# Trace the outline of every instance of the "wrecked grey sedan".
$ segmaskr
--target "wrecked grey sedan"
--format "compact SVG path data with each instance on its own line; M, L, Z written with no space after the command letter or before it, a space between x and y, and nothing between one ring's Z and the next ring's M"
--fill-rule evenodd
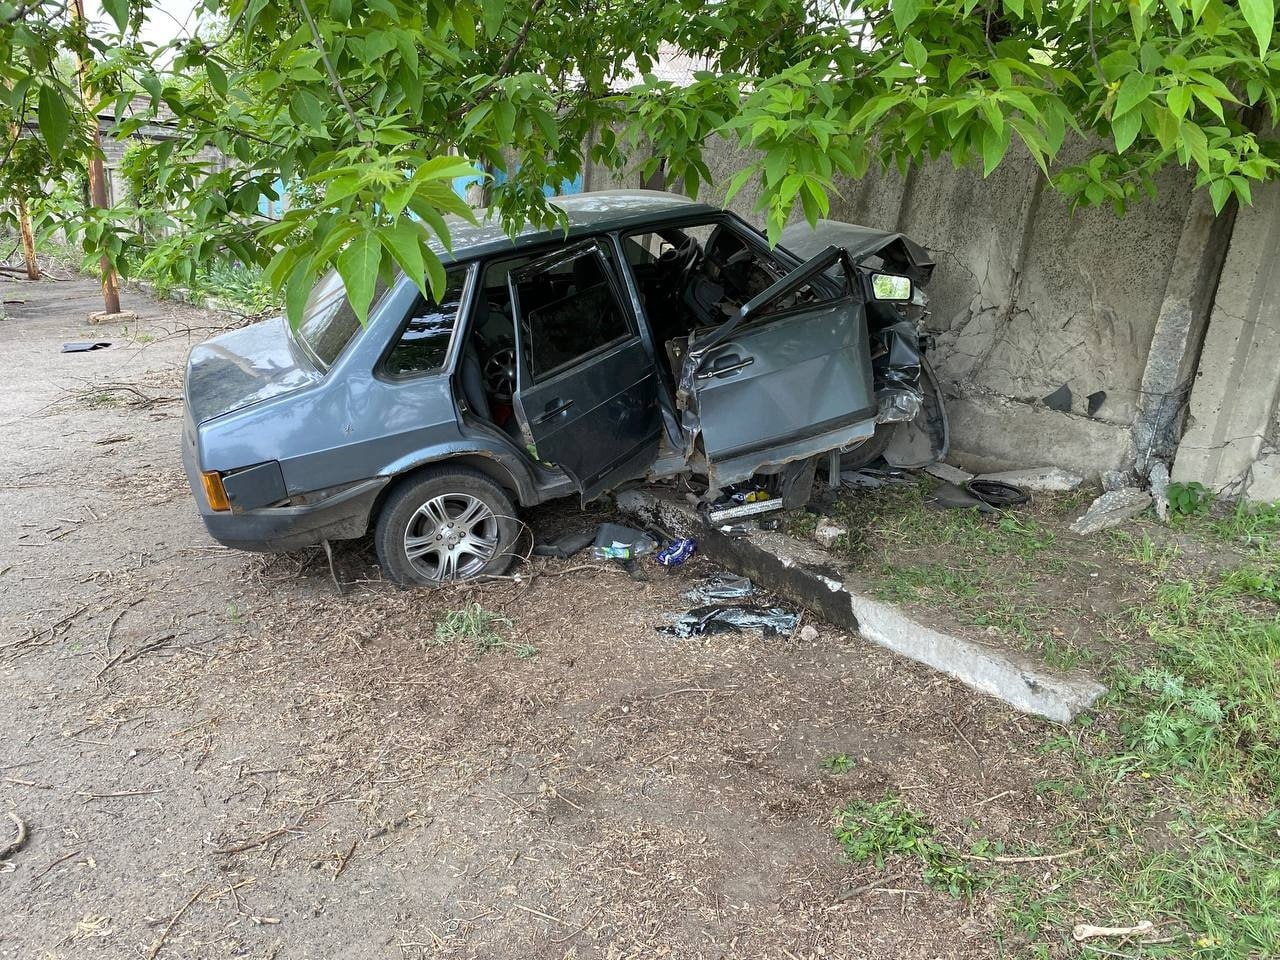
M216 541L241 549L279 551L373 533L384 573L402 584L430 584L503 572L514 555L521 528L517 509L576 493L585 502L636 478L691 477L710 506L747 482L771 508L806 503L819 467L838 473L840 456L859 464L876 455L925 462L945 453L945 413L926 367L918 324L932 261L907 239L832 222L789 238L772 251L761 234L731 213L665 193L621 190L556 199L570 229L527 230L513 239L491 226L455 225L445 290L438 301L423 296L407 276L381 291L363 328L353 315L336 273L320 279L295 330L280 317L224 334L194 348L187 365L183 459L203 520ZM817 247L809 257L786 248Z

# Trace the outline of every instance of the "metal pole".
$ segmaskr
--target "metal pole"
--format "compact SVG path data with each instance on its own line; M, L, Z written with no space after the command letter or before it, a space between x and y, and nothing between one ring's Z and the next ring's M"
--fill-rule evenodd
M86 94L87 64L77 51L77 63L82 101L90 114L90 134L92 146L88 166L89 191L91 207L104 210L109 206L102 156L99 124L96 112L89 110ZM108 258L104 255L101 259L102 287L105 313L112 314L121 312L117 276ZM73 21L77 21L87 34L87 25L83 7L83 0L72 0L69 9Z

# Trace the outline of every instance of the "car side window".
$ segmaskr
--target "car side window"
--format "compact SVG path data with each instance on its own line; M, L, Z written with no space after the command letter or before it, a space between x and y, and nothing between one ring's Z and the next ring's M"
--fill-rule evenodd
M391 377L409 377L440 371L446 362L450 341L459 316L468 271L468 267L453 267L446 271L445 289L438 301L419 292L416 296L394 345L384 361L384 371Z
M622 305L614 291L601 253L596 249L589 250L517 279L517 288L529 369L535 380L543 379L584 356L629 336L632 332Z

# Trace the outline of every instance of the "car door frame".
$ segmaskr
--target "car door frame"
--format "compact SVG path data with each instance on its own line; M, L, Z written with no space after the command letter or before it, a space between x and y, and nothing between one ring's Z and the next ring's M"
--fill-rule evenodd
M619 256L610 234L581 238L549 252L508 273L508 287L511 299L516 353L516 381L512 404L528 454L537 462L554 461L578 489L584 503L619 484L641 475L656 456L662 430L657 376L642 315L637 312L628 289L610 258ZM628 332L534 378L518 286L526 276L593 252ZM564 445L548 443L557 433L612 404L616 409L624 397L642 401L644 411L627 425L645 431L633 443L615 448L617 454L604 461L598 461L590 472L554 456ZM594 369L612 363L626 374L616 392L608 395L597 392L601 402L568 415L577 397L539 412L529 410L529 394L539 391L574 392L576 381L584 381ZM541 429L563 415L563 421L551 429Z

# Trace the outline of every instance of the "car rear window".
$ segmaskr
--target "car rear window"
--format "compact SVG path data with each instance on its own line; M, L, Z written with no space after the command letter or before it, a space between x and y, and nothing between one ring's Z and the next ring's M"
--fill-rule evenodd
M391 376L404 377L437 372L443 367L462 303L468 267L455 267L447 271L445 291L439 301L418 292L408 313L397 341L385 360L385 370Z
M331 366L359 330L361 325L346 297L344 284L336 270L330 270L319 278L312 290L305 305L302 319L296 330L297 337L309 354L325 369ZM371 308L371 313L386 292L386 285L380 282L376 286Z

